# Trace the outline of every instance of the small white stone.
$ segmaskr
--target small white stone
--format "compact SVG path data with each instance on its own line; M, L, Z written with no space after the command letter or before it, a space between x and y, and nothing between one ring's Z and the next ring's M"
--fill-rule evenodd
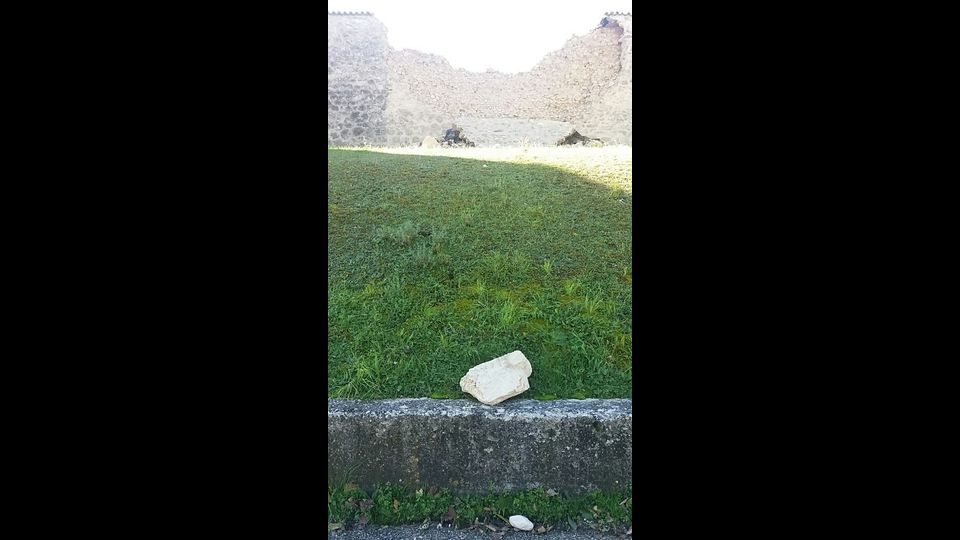
M494 405L524 392L529 389L528 377L532 374L532 367L528 359L518 350L508 354L480 364L470 369L460 381L460 386L463 392L469 393L486 405Z
M524 516L520 515L509 516L509 521L511 526L521 530L528 531L532 530L534 526L530 520Z

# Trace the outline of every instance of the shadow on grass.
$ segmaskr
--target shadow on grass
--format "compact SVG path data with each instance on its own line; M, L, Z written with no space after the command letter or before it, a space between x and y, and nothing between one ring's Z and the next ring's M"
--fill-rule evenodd
M553 159L551 165L458 157L399 154L357 150L328 150L328 387L331 397L377 398L404 397L462 398L458 380L472 365L520 349L534 365L529 396L539 398L630 397L632 349L631 189L628 162L592 158L587 151Z

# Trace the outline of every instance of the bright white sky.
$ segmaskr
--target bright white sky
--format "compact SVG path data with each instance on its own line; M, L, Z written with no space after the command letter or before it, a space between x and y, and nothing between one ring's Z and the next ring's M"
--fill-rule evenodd
M574 35L584 35L598 25L606 12L632 12L632 0L328 0L328 11L372 12L387 28L390 46L397 50L412 49L443 56L455 67L477 72L485 71L489 68L506 73L513 73L530 70L548 53L559 49Z

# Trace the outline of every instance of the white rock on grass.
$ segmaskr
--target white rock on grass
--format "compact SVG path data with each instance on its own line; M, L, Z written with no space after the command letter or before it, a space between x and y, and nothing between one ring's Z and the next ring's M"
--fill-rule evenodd
M529 389L528 377L532 374L532 367L528 359L518 350L505 355L480 364L470 369L460 381L462 391L471 394L479 401L487 405L493 405L520 394Z
M520 515L509 516L509 521L511 526L521 530L528 531L532 530L534 526L530 520L524 516Z

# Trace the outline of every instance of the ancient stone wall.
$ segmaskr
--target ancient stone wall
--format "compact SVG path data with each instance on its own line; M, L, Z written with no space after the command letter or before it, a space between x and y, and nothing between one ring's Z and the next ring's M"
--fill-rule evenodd
M478 73L454 68L442 57L410 50L390 51L388 57L390 93L388 97L386 115L388 145L401 145L419 142L425 134L438 134L461 118L520 119L566 121L581 117L591 102L599 99L605 89L616 77L620 64L619 31L611 26L597 29L585 36L572 38L563 49L549 54L531 71L515 74L494 72ZM520 131L512 134L515 141L528 135Z
M558 140L571 133L575 127L569 122L550 120L535 120L520 118L486 118L458 117L455 122L457 126L461 128L466 138L478 146L485 147L496 146L500 147L534 145L538 146L555 145Z
M354 141L352 121L362 120L360 135L367 133L366 142L394 146L417 144L426 136L439 136L454 123L480 126L487 131L478 138L502 144L516 144L523 140L547 145L560 122L569 123L582 134L616 144L631 144L632 22L630 15L608 14L605 26L599 26L585 36L575 36L561 49L549 54L529 72L510 74L494 72L478 73L454 68L442 57L410 50L397 51L388 47L382 25L368 25L367 31L377 31L376 39L361 39L359 22L332 24L328 51L330 58L345 58L337 66L364 64L365 77L355 77L331 70L331 85L338 74L336 100L331 86L328 106L338 123L330 120L328 144L348 144ZM384 84L386 89L384 102L367 103L369 96L379 100L384 93L379 85L367 94L362 93L365 78L378 85ZM346 18L330 15L327 21ZM335 39L333 32L335 25L339 33ZM373 116L372 110L380 111L380 116ZM367 108L356 109L366 102Z
M386 28L382 23L370 14L352 14L337 13L328 15L328 146L382 145L386 143L384 111L387 99L387 71L386 56L388 48Z
M601 138L604 142L632 145L632 17L628 15L608 15L609 25L620 29L618 48L620 52L618 69L615 76L606 86L597 99L593 99L581 115L574 118L573 122L580 133L588 136Z

